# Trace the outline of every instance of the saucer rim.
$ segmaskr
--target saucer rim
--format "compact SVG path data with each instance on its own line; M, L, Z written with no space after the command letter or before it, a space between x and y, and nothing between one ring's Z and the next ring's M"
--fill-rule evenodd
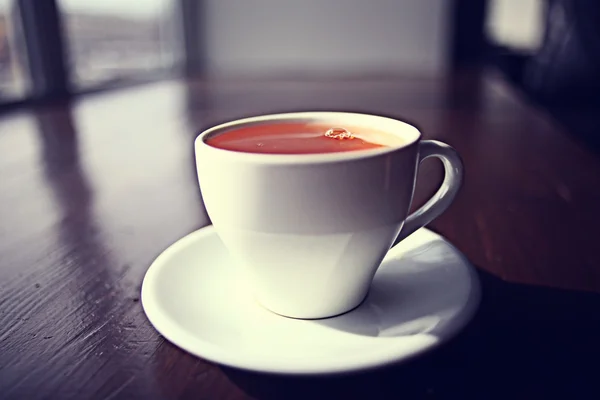
M144 276L141 288L140 301L144 312L152 327L163 337L177 347L198 358L221 365L237 369L279 375L335 375L367 371L405 363L410 361L419 356L435 350L457 336L473 319L479 307L481 300L481 284L473 264L469 261L465 255L443 236L427 228L421 228L415 232L424 231L443 241L461 260L468 273L470 280L470 292L465 305L455 318L454 324L441 336L435 336L435 342L424 346L408 354L389 353L385 356L363 362L337 366L314 364L310 366L278 365L271 365L235 355L216 345L199 338L172 324L171 319L165 316L159 301L153 296L149 294L150 288L156 287L156 281L160 268L171 255L188 246L188 242L196 241L200 238L218 234L212 225L207 225L188 234L177 240L161 252L153 261ZM170 329L162 329L158 327L170 326ZM389 251L394 251L394 246Z

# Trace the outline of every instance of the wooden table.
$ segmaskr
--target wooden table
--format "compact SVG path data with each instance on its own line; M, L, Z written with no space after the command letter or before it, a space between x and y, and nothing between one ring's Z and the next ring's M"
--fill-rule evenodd
M84 97L72 103L18 110L0 115L0 399L97 399L396 398L515 398L556 395L563 390L573 399L584 393L597 398L600 348L600 294L600 235L600 160L559 127L550 116L530 105L491 72L443 78L313 79L285 80L171 81ZM462 154L466 168L465 184L452 208L431 225L433 229L447 237L477 265L483 281L483 304L473 323L459 337L436 352L405 365L350 376L310 379L263 375L221 367L190 356L164 340L148 323L139 301L140 285L148 265L168 244L208 223L197 185L192 144L197 132L216 123L245 116L296 110L348 110L402 117L417 124L428 137L450 142ZM416 207L432 193L441 180L441 167L435 162L426 162L420 171Z

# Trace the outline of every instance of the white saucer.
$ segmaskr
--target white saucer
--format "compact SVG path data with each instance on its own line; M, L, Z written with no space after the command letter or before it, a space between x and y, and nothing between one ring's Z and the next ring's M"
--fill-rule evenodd
M240 280L236 268L211 225L190 234L173 244L156 259L147 272L143 282L141 298L144 310L152 324L169 341L195 355L214 362L243 369L284 374L317 374L355 371L402 361L436 347L456 334L472 317L479 302L479 285L474 270L462 254L443 238L427 229L419 230L391 250L376 274L369 294L361 306L344 315L322 320L297 320L276 315L258 305Z

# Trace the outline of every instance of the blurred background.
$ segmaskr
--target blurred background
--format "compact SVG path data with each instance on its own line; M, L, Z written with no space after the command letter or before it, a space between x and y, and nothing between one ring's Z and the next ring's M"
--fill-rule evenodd
M441 76L456 70L484 66L498 71L530 100L553 111L562 122L597 146L595 127L597 121L594 109L599 105L600 35L596 23L600 18L600 6L596 0L391 0L305 0L301 2L222 0L0 0L0 110L23 104L187 75L195 77L314 77Z
M64 83L69 91L80 92L93 88L177 75L185 71L225 75L267 75L332 74L339 75L416 74L439 74L447 70L454 58L477 58L483 50L483 42L488 39L532 53L539 46L542 35L542 0L453 1L449 0L374 0L369 2L338 0L307 0L300 2L282 2L274 0L130 0L0 0L0 97L4 102L42 96L44 88L36 87L44 74ZM64 88L54 87L45 90L59 92Z

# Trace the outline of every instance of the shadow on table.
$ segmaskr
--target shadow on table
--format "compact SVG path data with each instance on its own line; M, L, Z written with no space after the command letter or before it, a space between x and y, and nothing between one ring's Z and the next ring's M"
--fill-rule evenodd
M482 300L480 308L472 322L457 338L433 353L402 365L367 372L337 376L304 378L262 374L222 367L223 371L234 383L248 394L259 399L332 398L453 398L467 399L560 397L571 398L597 398L600 391L597 362L600 358L600 294L580 292L508 283L478 269L482 287Z

